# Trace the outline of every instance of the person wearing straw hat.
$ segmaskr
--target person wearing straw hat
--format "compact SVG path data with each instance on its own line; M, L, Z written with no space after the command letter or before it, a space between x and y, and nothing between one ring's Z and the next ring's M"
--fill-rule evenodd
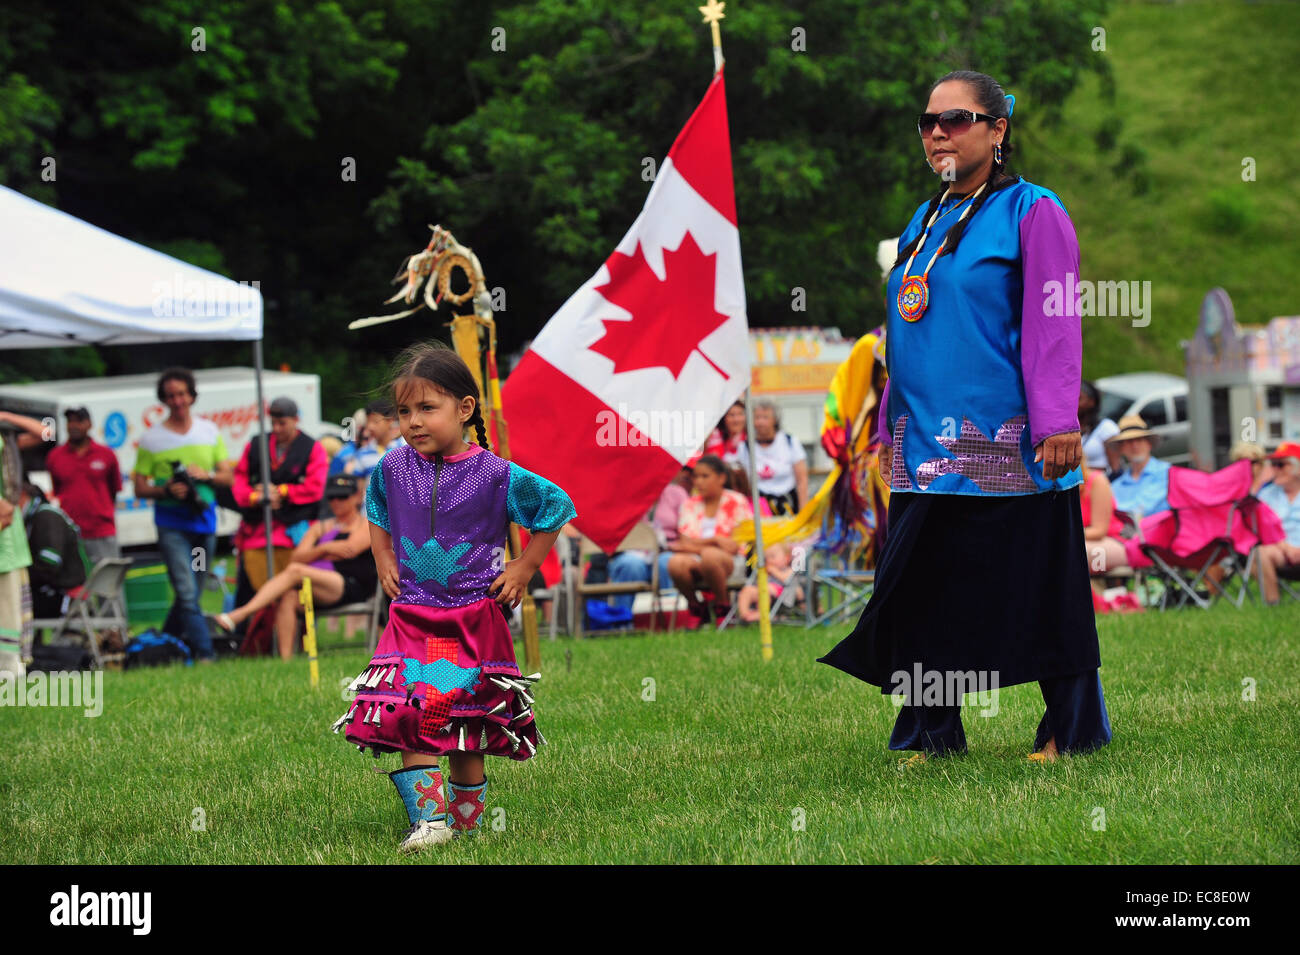
M1116 508L1128 513L1136 519L1169 509L1167 497L1170 464L1151 455L1160 435L1148 429L1144 420L1137 414L1123 416L1119 422L1119 431L1107 443L1117 448L1126 463L1126 467L1111 483Z
M888 535L876 564L874 591L854 631L820 660L893 695L898 714L888 748L917 751L905 764L967 749L960 713L963 694L1037 681L1046 706L1029 759L1039 764L1106 745L1113 736L1104 700L1079 492L1083 452L1077 406L1082 377L1081 318L1075 283L1080 257L1074 228L1059 196L1006 171L1014 100L987 74L959 71L937 80L917 124L926 160L943 181L930 201L919 206L903 233L887 289L888 384L882 398L881 441L891 447Z
M1264 448L1256 442L1238 441L1231 448L1229 454L1229 462L1234 463L1240 460L1247 460L1251 461L1252 475L1251 494L1257 496L1262 488L1270 483L1274 477L1272 463Z

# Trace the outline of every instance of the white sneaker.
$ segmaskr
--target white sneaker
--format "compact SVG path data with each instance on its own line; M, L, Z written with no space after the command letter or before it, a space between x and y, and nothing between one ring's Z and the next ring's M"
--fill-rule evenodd
M447 827L445 821L441 820L434 821L420 820L408 829L399 849L402 853L410 853L419 851L429 846L445 843L451 841L453 834Z

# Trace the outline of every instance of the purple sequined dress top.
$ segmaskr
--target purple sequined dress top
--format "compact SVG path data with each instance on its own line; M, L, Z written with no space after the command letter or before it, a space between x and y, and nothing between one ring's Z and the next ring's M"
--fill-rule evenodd
M459 751L528 759L544 739L537 730L531 690L537 676L522 675L516 662L510 630L487 588L503 571L509 522L536 532L556 531L575 517L572 501L558 486L476 445L457 455L428 458L407 445L391 448L371 476L366 495L367 519L390 533L399 568L400 594L391 604L389 621L368 667L351 684L358 696L333 727L362 750L415 752L433 756Z

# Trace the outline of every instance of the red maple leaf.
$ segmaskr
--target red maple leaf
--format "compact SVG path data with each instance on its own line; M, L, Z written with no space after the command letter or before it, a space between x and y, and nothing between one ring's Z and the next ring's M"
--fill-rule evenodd
M677 379L691 353L699 349L700 342L730 318L714 309L717 254L704 255L688 230L677 250L664 250L665 279L661 282L648 265L639 242L631 257L615 251L606 263L611 277L608 282L595 288L605 299L633 314L631 321L602 319L605 332L590 348L614 361L614 373L663 366ZM700 350L701 356L726 379L730 377Z

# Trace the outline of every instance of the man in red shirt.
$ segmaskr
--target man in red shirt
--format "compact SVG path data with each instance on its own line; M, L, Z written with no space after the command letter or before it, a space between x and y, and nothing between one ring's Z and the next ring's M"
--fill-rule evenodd
M66 409L65 414L68 442L49 451L47 458L47 469L51 477L54 493L62 510L79 527L87 555L92 565L107 557L117 558L121 556L116 534L115 519L115 497L122 487L119 465L113 450L90 439L91 420L89 411L83 407Z

